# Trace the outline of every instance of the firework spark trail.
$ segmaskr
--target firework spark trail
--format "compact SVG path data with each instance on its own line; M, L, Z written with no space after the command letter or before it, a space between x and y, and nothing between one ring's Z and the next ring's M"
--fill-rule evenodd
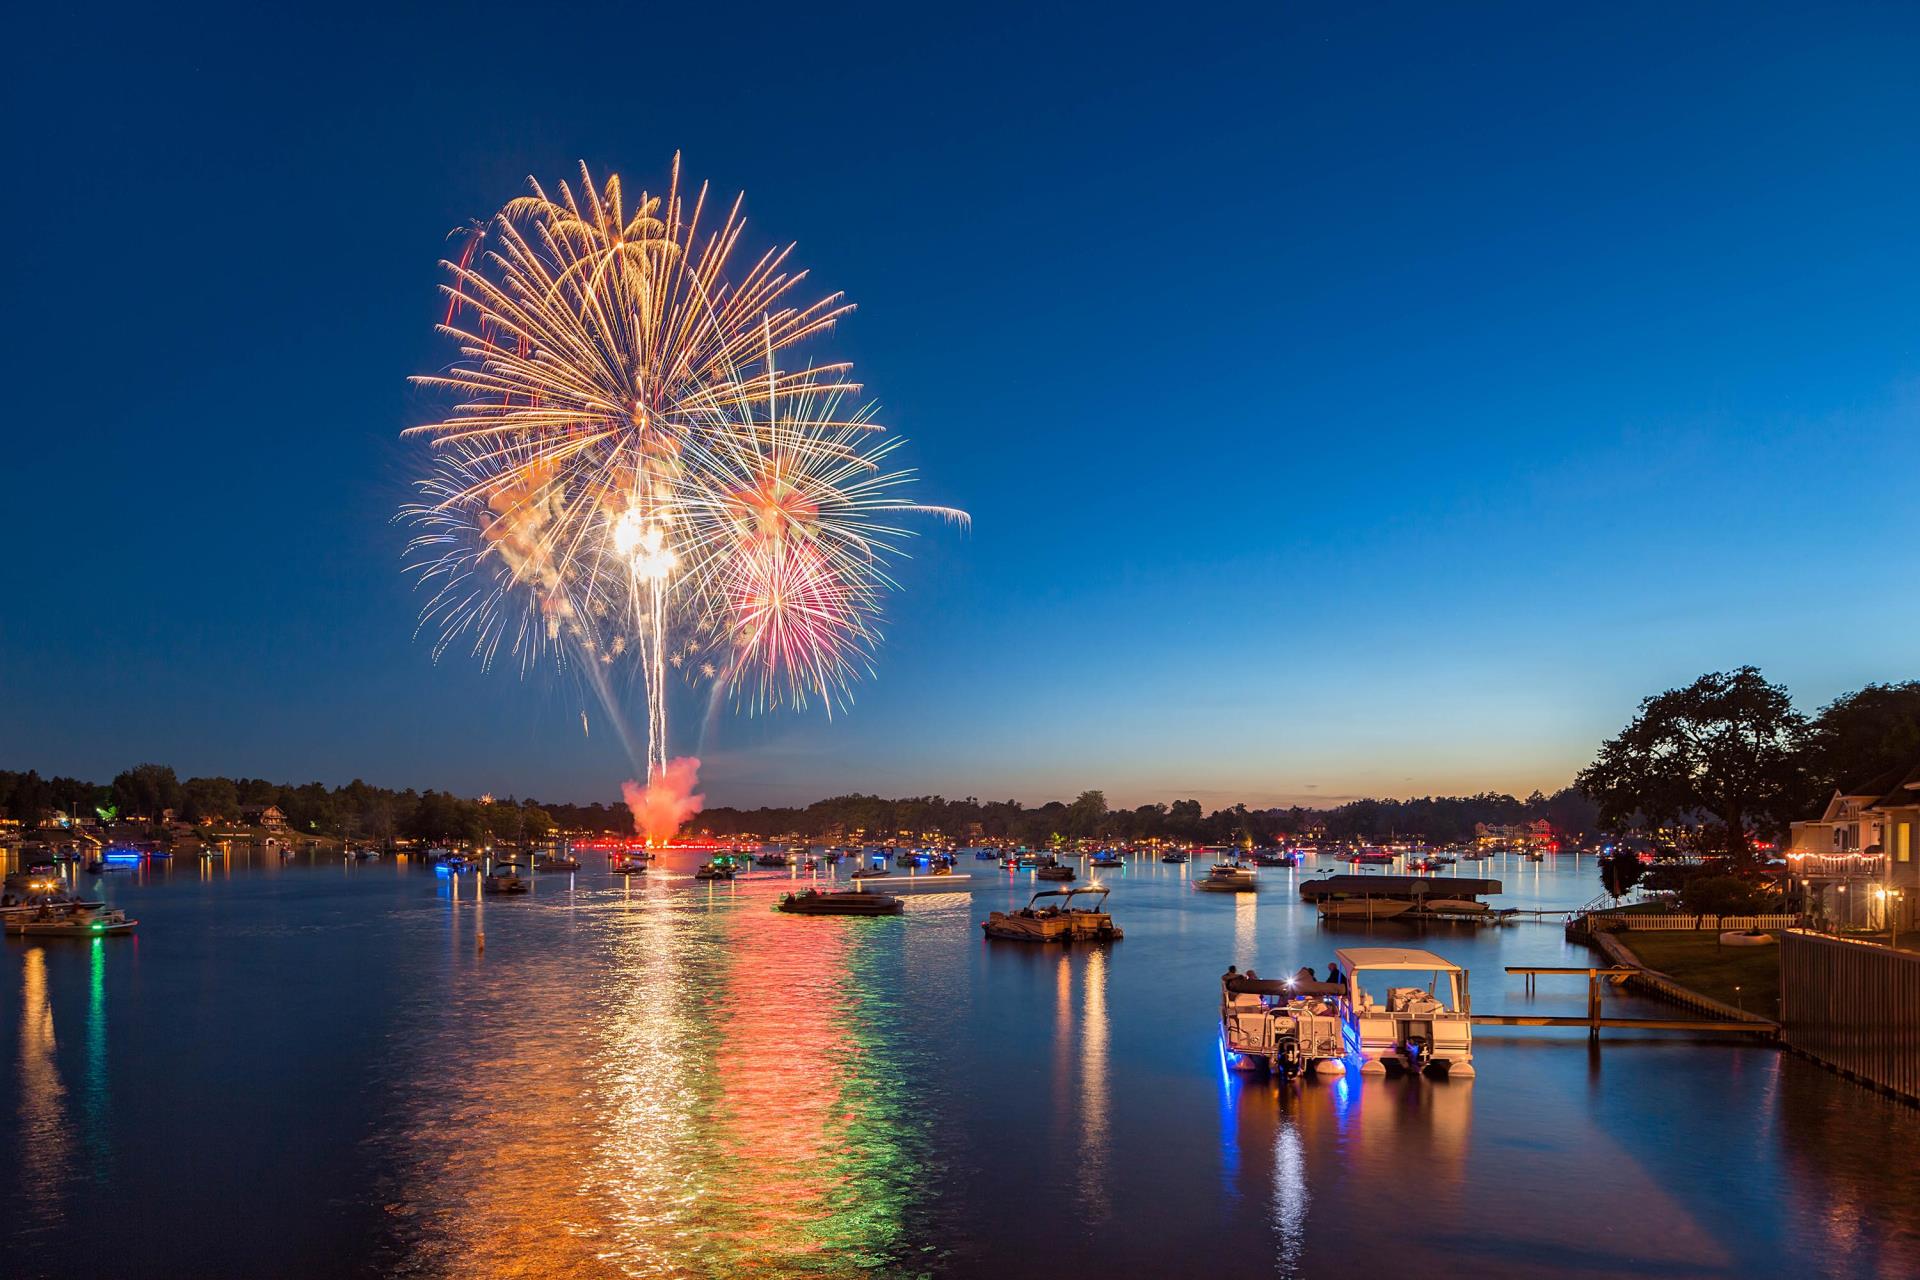
M650 780L668 770L668 666L712 678L742 710L845 706L878 641L882 599L895 585L886 567L910 533L896 522L903 513L930 513L964 523L964 512L916 505L900 495L913 473L889 467L893 450L844 362L782 364L781 353L830 329L853 308L837 293L805 301L790 246L766 252L737 273L732 265L745 228L741 198L712 218L706 186L683 196L678 156L666 192L629 201L617 175L597 185L583 165L578 190L563 181L551 194L537 183L468 235L457 261L445 261L447 310L439 328L460 350L448 369L415 381L449 402L445 417L407 430L434 444L430 468L401 516L415 527L409 559L428 594L420 625L435 634L434 656L463 643L488 667L508 653L527 671L543 660L584 668L617 724L622 720L604 671L634 663L648 712L644 771Z

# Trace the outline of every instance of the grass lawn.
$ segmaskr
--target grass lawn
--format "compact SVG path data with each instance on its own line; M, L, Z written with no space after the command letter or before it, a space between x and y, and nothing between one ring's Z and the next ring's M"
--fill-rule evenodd
M1764 1017L1777 1017L1779 989L1778 946L1744 947L1719 945L1716 930L1678 931L1639 931L1615 934L1648 967L1661 972L1693 990Z

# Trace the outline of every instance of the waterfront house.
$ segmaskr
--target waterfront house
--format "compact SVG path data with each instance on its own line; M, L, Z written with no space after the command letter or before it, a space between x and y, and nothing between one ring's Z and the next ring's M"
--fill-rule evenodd
M1920 765L1842 784L1832 795L1818 818L1792 823L1786 858L1794 887L1807 914L1838 926L1880 928L1895 924L1902 929L1913 928L1916 907L1920 905L1920 864L1915 861L1916 828L1920 828Z
M248 825L271 829L285 828L286 816L276 805L249 805L241 807L241 816Z
M1481 823L1475 823L1475 844L1483 850L1501 849L1550 851L1555 847L1553 831L1549 822L1543 818L1510 825Z

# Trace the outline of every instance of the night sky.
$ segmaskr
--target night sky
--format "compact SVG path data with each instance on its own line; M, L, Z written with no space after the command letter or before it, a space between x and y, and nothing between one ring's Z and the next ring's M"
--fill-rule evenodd
M603 724L582 736L578 685L429 655L392 517L422 452L397 434L430 412L405 379L451 358L432 328L447 232L585 161L657 189L673 157L746 205L760 244L794 241L820 289L845 289L861 309L815 352L854 359L934 500L972 511L971 534L928 524L900 578L878 671L849 715L700 720L688 695L673 747L702 755L710 803L788 802L851 789L1041 800L1103 786L1111 799L1296 800L1561 785L1644 694L1751 661L1811 708L1868 680L1914 678L1920 598L1903 586L1915 538L1920 305L1920 8L1892 5L1303 5L1044 8L621 6L117 8L17 10L5 51L7 284L0 574L0 766L101 777L148 758L196 772L610 800L633 766Z

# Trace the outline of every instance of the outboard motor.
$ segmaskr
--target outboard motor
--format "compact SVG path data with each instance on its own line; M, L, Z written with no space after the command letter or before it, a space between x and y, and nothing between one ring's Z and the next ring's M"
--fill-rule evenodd
M1303 1063L1297 1033L1291 1030L1278 1033L1274 1049L1273 1068L1276 1072L1291 1076L1300 1073Z
M1409 1073L1419 1074L1429 1062L1432 1047L1430 1032L1409 1030L1405 1038L1405 1048Z

